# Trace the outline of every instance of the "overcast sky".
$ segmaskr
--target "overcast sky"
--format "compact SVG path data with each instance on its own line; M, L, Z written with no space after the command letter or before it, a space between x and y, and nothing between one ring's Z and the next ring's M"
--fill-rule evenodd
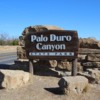
M7 33L11 38L11 36L15 37L19 37L26 26L27 27L33 25L53 25L58 26L67 30L77 30L79 35L79 37L93 37L99 40L100 40L100 0L0 0L0 33Z

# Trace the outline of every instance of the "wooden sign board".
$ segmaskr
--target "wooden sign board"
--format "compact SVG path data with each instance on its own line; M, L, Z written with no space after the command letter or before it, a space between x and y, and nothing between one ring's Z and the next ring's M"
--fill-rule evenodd
M25 46L27 53L27 57L30 59L46 59L44 60L49 59L73 59L77 58L78 52L78 45L79 43L77 31L73 31L61 30L46 30L48 31L36 32L27 34L27 36L25 38Z

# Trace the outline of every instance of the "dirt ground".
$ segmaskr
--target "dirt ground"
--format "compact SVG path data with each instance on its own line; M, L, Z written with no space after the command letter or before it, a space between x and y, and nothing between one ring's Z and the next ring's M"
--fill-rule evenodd
M1 89L0 92L0 100L100 100L100 85L95 85L91 87L87 93L79 94L67 95L63 94L63 92L59 89L58 82L61 79L56 77L50 76L41 76L35 75L34 74L33 79L30 83L25 86L21 88L8 90L4 89Z
M96 85L91 86L91 87L88 91L88 92L81 94L66 95L59 89L58 82L61 79L55 76L38 75L33 75L32 77L32 81L25 86L20 88L7 90L8 89L0 89L0 100L100 100L100 85L94 84ZM16 51L16 47L0 47L0 51L5 52L6 50L15 51Z
M9 52L15 52L17 50L17 46L0 46L0 52L4 53Z

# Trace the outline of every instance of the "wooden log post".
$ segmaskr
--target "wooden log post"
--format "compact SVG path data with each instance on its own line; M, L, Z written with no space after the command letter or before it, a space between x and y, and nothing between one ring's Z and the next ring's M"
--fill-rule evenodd
M33 61L32 59L29 59L29 72L32 74L34 74L34 70Z
M77 74L77 58L73 60L72 63L72 76L76 76Z

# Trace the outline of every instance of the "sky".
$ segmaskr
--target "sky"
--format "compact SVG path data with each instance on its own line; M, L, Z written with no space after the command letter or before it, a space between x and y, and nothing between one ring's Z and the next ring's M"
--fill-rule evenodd
M0 0L0 34L6 34L7 37L13 37L18 38L21 34L25 27L37 25L51 25L60 27L66 30L77 30L78 34L79 37L86 38L90 37L95 38L98 40L100 40L100 0Z

